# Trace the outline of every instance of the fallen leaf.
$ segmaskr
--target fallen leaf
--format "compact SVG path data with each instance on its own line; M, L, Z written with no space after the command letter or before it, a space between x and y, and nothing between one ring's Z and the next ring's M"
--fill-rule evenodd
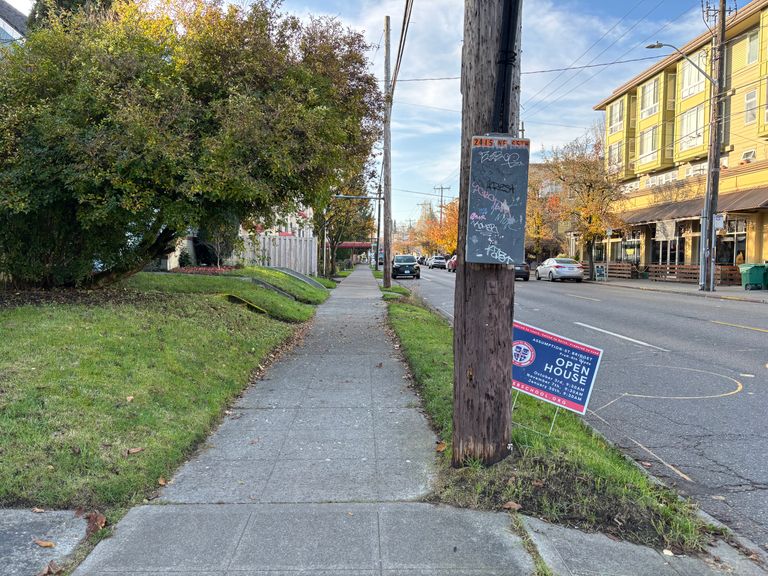
M544 486L544 481L540 480L534 480L531 482L532 486L539 488Z
M133 401L134 400L134 396L127 396L126 399L127 402L129 403Z
M447 447L446 443L441 441L436 444L436 446L435 450L440 453L444 452L447 448Z
M622 541L621 540L620 538L612 534L606 534L607 537L612 540L618 542Z
M41 513L45 512L45 510L41 508L35 507L33 507L31 511L34 513Z
M42 548L53 548L57 545L53 542L44 540L37 539L33 543Z
M651 468L653 464L651 462L645 461L640 461L640 463L643 467L647 468Z
M517 511L521 509L522 507L520 504L513 501L508 501L501 507L506 510Z
M74 513L75 517L78 518L82 517L84 515L85 511L83 508L79 507L76 507Z
M129 448L127 451L127 455L131 455L139 453L145 450L144 449L143 447L138 447L136 448Z
M726 500L726 497L719 495L712 495L711 498L715 500L724 501Z
M103 528L106 524L106 517L98 511L96 510L86 514L85 517L88 522L86 533L86 539L92 535Z
M382 368L383 366L383 362L381 362L376 365L376 368Z
M52 465L47 465L46 469L47 468L49 470L54 470L54 466Z
M663 549L663 554L666 556L674 556L674 554L671 550L667 549Z
M43 570L38 573L37 576L48 576L61 574L63 572L63 568L59 567L57 563L52 559L46 566Z
M166 486L167 482L164 477L161 476L158 480L158 485L162 486Z

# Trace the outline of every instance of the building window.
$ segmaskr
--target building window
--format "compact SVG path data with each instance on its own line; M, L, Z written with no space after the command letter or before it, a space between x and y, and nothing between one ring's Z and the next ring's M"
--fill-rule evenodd
M748 65L757 62L759 54L759 34L757 30L755 30L748 35L747 40L747 45L746 49L747 53L746 58L746 62Z
M681 74L682 75L681 88L681 97L683 99L703 91L704 87L705 76L687 60L683 60ZM704 69L706 65L706 52L702 50L690 58L701 68Z
M707 161L690 164L686 169L686 177L692 177L699 176L703 175L707 173L708 165Z
M657 113L658 112L659 90L659 79L657 78L652 81L645 84L641 87L641 119L649 117Z
M725 233L717 236L716 247L716 261L718 264L729 265L741 264L745 262L746 256L746 219L727 219Z
M658 158L658 140L657 135L658 127L656 126L642 132L639 138L639 164L656 161Z
M646 182L646 188L665 185L674 181L677 179L677 170L673 170L660 174L656 174L649 176Z
M680 129L679 150L682 151L703 145L704 104L702 104L685 112L681 116Z
M745 125L749 125L757 121L757 90L751 90L745 94L745 111L744 113Z
M610 173L614 173L620 171L623 165L623 140L612 144L608 148L608 168Z
M624 110L624 100L620 100L609 106L609 134L613 134L622 130L623 130Z

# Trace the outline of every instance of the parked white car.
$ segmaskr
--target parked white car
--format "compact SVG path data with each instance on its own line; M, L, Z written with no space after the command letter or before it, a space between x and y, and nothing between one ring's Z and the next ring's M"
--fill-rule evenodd
M575 260L568 258L550 258L538 266L535 273L536 280L540 280L545 278L550 281L571 279L580 282L583 280L584 272L583 266Z

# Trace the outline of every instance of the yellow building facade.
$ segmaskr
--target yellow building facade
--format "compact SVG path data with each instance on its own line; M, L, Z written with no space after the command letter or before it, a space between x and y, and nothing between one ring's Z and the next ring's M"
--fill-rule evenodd
M709 136L711 82L684 58L676 54L661 61L618 88L608 97L596 105L594 109L605 111L605 155L608 171L616 176L623 188L624 196L617 208L625 223L624 229L607 239L597 257L603 259L607 250L609 260L637 264L698 265L701 228L700 217L704 204ZM721 266L768 262L768 0L754 0L726 21L726 80L718 212L724 216L724 227L718 231L716 261ZM707 33L679 48L711 76L713 47L711 34Z

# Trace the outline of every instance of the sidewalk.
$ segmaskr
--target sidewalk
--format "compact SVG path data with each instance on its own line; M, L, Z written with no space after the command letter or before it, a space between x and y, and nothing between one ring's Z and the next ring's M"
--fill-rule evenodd
M698 290L698 284L653 281L645 279L623 279L609 278L607 282L591 282L595 284L603 284L613 287L682 294L706 298L735 300L759 303L768 303L768 290L746 290L741 286L717 286L714 292L706 292Z
M162 503L133 508L117 526L113 537L100 543L74 575L186 573L210 576L285 576L298 573L319 576L428 575L533 575L533 563L518 537L511 533L508 515L464 510L415 502L426 494L434 460L435 438L419 409L419 400L407 386L406 374L383 330L386 310L374 278L366 268L359 268L333 291L331 298L322 306L304 342L247 392L201 453L181 469L162 495Z
M435 460L435 438L419 408L419 398L407 387L406 372L384 331L386 309L376 282L367 268L357 268L321 307L305 341L245 393L233 411L196 457L183 467L163 492L160 502L132 509L117 526L113 537L101 542L75 572L75 576L189 574L200 576L527 576L536 574L533 560L512 530L510 515L437 506L417 501L427 494ZM530 537L556 576L698 576L766 574L723 543L714 551L725 565L694 558L665 556L658 551L521 517Z

